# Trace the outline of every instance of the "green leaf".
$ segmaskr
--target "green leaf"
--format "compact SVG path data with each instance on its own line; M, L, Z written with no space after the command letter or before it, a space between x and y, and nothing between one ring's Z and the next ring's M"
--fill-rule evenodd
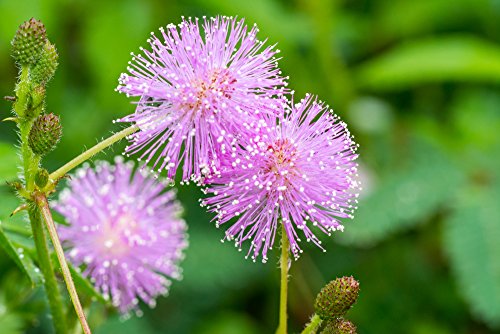
M406 89L420 84L447 81L474 82L500 83L500 46L483 40L467 36L457 36L439 37L413 41L397 46L375 59L369 61L358 68L355 74L357 83L360 87L375 90L383 90Z
M444 240L444 246L449 256L452 269L457 279L461 293L469 303L473 313L491 325L500 327L500 263L499 259L500 251L500 208L499 203L500 189L491 190L464 189L463 195L458 201L457 210L445 221Z
M18 164L21 162L17 154L17 150L14 144L4 142L0 142L0 162L1 160L0 169L0 181L4 182L3 181L15 179L19 170L18 169Z
M472 89L468 88L464 93L458 94L452 103L450 109L453 118L452 121L460 135L455 140L461 148L468 147L476 151L480 149L480 154L482 154L496 144L500 143L500 138L497 130L500 129L500 92L497 90L486 90ZM493 156L488 158L500 158L500 157Z
M25 253L24 248L15 248L13 244L10 242L9 237L5 234L4 230L0 227L0 245L22 271L29 277L30 281L33 286L37 286L42 284L42 277L39 268L35 266L29 254Z
M24 332L23 329L24 325L25 325L23 320L22 315L15 313L8 312L10 313L0 314L0 326L2 333L3 334L21 334ZM0 307L3 306L0 303Z
M359 208L354 215L354 220L346 223L344 232L335 234L341 243L362 246L368 246L380 241L390 235L414 226L428 217L441 205L454 195L455 190L460 187L463 181L463 174L436 147L420 142L410 145L413 155L409 162L410 168L396 172L388 177L365 198L360 199Z
M34 264L29 251L32 247L31 232L27 223L23 218L26 213L20 212L10 218L10 214L21 202L11 193L0 191L0 201L2 204L0 207L0 245L8 255L16 264L29 278L32 285L37 286L42 283L42 277L38 267Z
M17 247L19 245L26 249L29 248L34 249L34 244L32 238L32 232L29 223L26 218L26 211L17 212L14 216L9 216L22 202L13 194L5 191L5 187L0 187L0 204L0 220L5 233L9 236L9 240Z
M456 0L422 0L416 1L396 0L380 2L376 7L379 13L377 16L376 21L380 30L383 34L393 38L399 37L414 36L427 33L445 27L456 26L467 20L478 17L480 12L486 12L493 9L494 5L486 0L461 0L458 7Z

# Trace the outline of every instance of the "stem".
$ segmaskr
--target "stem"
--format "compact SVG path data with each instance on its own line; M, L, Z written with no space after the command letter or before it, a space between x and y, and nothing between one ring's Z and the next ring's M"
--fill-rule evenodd
M108 147L127 136L139 130L139 128L137 125L133 125L127 128L126 128L121 131L116 133L87 150L76 157L61 167L50 175L52 182L56 181L62 177L68 172L77 166L101 151Z
M282 229L281 252L280 262L281 274L280 302L279 317L279 325L276 334L287 334L287 302L288 280L289 254L289 240L288 240L284 224L281 222Z
M35 201L41 212L43 217L58 259L60 265L62 270L64 279L74 307L84 333L87 334L91 334L91 331L86 319L85 314L81 305L73 280L65 258L63 249L60 242L57 232L47 200L43 193L35 193L34 197Z
M306 326L305 329L300 333L303 334L315 334L320 326L322 321L318 315L316 314L314 314L314 315L310 321Z
M32 230L39 266L42 273L44 286L51 312L54 329L57 334L65 334L68 332L64 308L56 277L53 268L42 222L40 212L33 202L27 201L28 213ZM28 138L33 122L33 115L27 115L28 111L29 100L31 92L31 84L29 80L29 67L23 66L21 70L20 78L15 90L17 99L14 105L14 109L19 118L18 124L21 144L20 148L24 175L25 189L28 193L34 190L34 178L40 162L40 157L35 155L30 148L28 144Z
M14 106L15 111L17 115L20 115L18 124L21 146L21 152L26 190L29 192L34 189L34 177L40 161L40 157L36 156L29 147L28 140L29 134L34 120L26 116L30 85L29 80L29 67L23 66L21 70L20 79L16 87L16 92L17 100Z
M34 206L30 206L29 215L30 220L40 268L44 278L44 285L51 311L54 328L57 334L64 334L68 333L65 315L62 301L56 278L50 258L48 246L43 227L39 210Z

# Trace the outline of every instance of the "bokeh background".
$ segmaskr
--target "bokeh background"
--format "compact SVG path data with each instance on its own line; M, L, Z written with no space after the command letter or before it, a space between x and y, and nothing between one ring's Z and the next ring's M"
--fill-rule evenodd
M166 1L0 0L0 95L12 95L17 70L10 55L9 43L19 24L33 16L45 22L50 40L57 45L61 64L48 89L47 110L61 115L65 134L58 148L46 158L46 166L50 171L119 128L111 121L134 110L128 99L114 91L119 74L124 71L131 52L137 52L150 33L171 22L178 23L181 16L230 15L245 18L249 24L258 23L261 36L282 49L280 64L298 98L309 92L319 95L346 121L360 145L360 171L364 186L356 218L346 223L345 232L323 239L328 253L307 245L301 259L292 264L290 290L290 332L299 332L313 312L313 299L321 287L335 277L353 274L361 283L361 297L349 316L361 333L400 333L421 334L500 333L500 0L274 0L229 1L221 0ZM279 282L278 253L266 265L247 260L230 243L219 243L223 235L196 202L202 193L194 186L178 187L190 233L190 244L184 264L184 280L174 283L168 298L160 298L155 309L144 308L144 315L122 322L116 314L95 304L91 308L90 322L96 333L195 333L210 334L241 333L273 333L277 324ZM10 259L0 249L0 333L50 333L42 290L30 290L28 281ZM13 123L0 123L0 179L14 179L16 131ZM4 223L17 202L5 185L0 185L0 218ZM123 142L97 157L106 160L122 152ZM10 102L1 100L0 119L10 116Z

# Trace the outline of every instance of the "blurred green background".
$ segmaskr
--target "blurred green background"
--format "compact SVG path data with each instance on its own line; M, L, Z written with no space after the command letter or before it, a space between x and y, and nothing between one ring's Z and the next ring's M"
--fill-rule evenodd
M65 134L57 150L47 157L46 166L50 171L119 128L110 121L133 111L130 100L114 91L119 74L125 70L131 52L137 52L151 32L184 16L236 15L260 26L260 38L267 38L282 50L280 64L298 98L309 92L320 95L348 124L360 145L360 172L364 187L355 220L346 222L345 231L328 240L323 237L328 253L305 245L304 255L292 265L290 289L290 333L299 332L312 313L314 296L327 281L343 275L354 275L361 283L361 297L349 316L361 333L500 333L500 0L280 0L225 1L221 0L168 1L0 0L0 95L11 95L17 73L10 53L9 44L19 24L33 16L45 22L50 40L57 45L61 64L48 89L47 110L61 115ZM203 334L248 333L273 333L276 327L279 289L278 254L265 265L247 260L231 244L218 242L224 234L209 222L210 217L198 206L199 190L192 186L179 188L179 198L186 207L185 218L189 224L190 246L184 263L184 280L173 284L169 298L160 298L155 309L144 308L144 316L121 322L118 316L95 304L91 309L90 322L96 333L199 333ZM30 291L28 281L6 254L0 251L0 333L50 333L41 290ZM0 179L14 179L16 129L12 123L0 123ZM13 196L4 185L0 186L0 219L8 223L8 213L17 206ZM123 150L123 142L97 157L108 160ZM10 116L10 102L1 100L0 119Z

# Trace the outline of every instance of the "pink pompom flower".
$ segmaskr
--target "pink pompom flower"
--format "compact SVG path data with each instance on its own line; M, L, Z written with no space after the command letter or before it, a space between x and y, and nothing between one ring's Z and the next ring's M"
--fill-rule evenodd
M267 259L267 254L274 244L277 229L283 225L290 243L290 251L297 259L302 251L298 243L302 237L322 248L321 242L314 233L314 229L330 235L333 230L344 230L339 218L351 218L357 202L358 190L356 154L357 146L344 123L323 104L308 94L300 103L287 107L283 112L282 117L261 120L253 124L253 136L243 137L227 157L228 165L219 174L206 179L207 186L204 191L211 196L201 202L210 210L216 213L216 226L227 224L231 226L225 232L225 239L234 240L237 247L241 249L243 241L252 240L248 254L255 260L261 253L264 263Z
M54 206L55 210L64 216L68 225L59 225L58 231L69 259L74 265L82 267L84 276L88 277L105 298L111 298L112 303L124 314L135 311L140 313L138 306L139 299L154 307L157 295L165 295L171 283L170 279L181 279L181 271L177 263L183 258L183 250L187 247L186 224L179 216L182 208L175 200L174 190L165 191L166 182L158 180L144 169L134 170L133 163L123 163L121 159L116 159L116 165L113 166L106 162L99 162L93 170L87 166L78 170L66 189L61 192L59 199Z
M234 141L235 137L247 131L247 125L263 114L276 114L275 96L282 96L286 82L277 66L276 53L280 52L272 46L264 47L265 42L257 40L258 27L254 26L249 30L242 19L217 17L200 20L185 19L177 26L172 24L160 29L160 37L153 35L148 39L150 50L141 48L142 54L134 55L127 72L121 75L117 90L130 96L139 97L135 113L119 119L118 122L133 122L141 129L131 136L131 143L126 149L126 154L139 154L139 160L151 161L154 169L158 171L167 170L168 177L174 177L179 166L183 169L182 177L184 181L191 179L198 181L204 175L216 170L220 164L219 158Z

